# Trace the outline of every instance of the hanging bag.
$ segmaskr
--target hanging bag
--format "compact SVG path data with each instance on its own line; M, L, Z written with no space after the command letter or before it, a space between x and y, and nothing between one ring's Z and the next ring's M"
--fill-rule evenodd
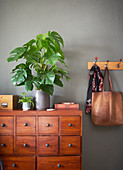
M123 120L122 97L122 93L120 92L114 92L113 89L111 79L110 77L108 68L106 66L104 76L104 82L102 92L93 92L92 95L92 110L91 114L92 118L92 121L94 125L108 126L119 125L123 124ZM105 82L106 72L108 73L108 77L109 83L110 91L104 91Z

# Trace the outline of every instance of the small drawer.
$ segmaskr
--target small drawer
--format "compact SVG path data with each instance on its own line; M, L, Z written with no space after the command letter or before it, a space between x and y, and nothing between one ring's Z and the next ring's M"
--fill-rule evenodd
M38 157L37 160L37 165L38 169L36 170L59 170L60 167L60 169L69 170L80 170L80 157L78 156L63 156L65 157L60 156L58 157Z
M0 153L1 155L6 154L13 154L13 136L0 136Z
M60 154L63 155L80 155L80 136L61 136L60 141Z
M15 150L16 148L16 153L19 154L25 155L30 154L35 154L35 136L17 136L16 139L16 146Z
M39 136L38 139L38 154L41 155L57 155L58 153L58 136Z
M61 125L61 134L70 135L80 135L80 116L69 116L71 117L66 116L62 116L60 119Z
M3 110L12 110L17 108L17 96L13 95L15 96L11 95L0 95L0 109Z
M25 134L30 135L31 134L35 134L35 117L30 117L18 116L17 119L17 134Z
M39 133L42 134L47 134L45 135L50 134L58 134L58 117L39 117Z
M22 170L35 170L35 157L2 157L2 158L4 165L5 170L15 170L13 169Z
M13 134L14 123L13 118L14 117L6 117L2 116L4 117L0 117L0 134L5 134L5 135L9 134Z

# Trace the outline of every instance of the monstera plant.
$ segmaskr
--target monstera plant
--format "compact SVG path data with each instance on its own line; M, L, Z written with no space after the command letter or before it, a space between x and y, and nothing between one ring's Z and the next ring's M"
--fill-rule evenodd
M68 69L68 67L65 63L65 58L64 54L62 50L62 47L64 47L64 43L62 38L57 32L53 31L50 31L44 35L40 34L36 36L36 40L34 39L31 40L25 44L21 47L18 47L11 51L10 55L7 59L8 62L19 61L17 60L22 60L22 63L18 64L12 71L11 73L14 74L11 79L12 83L16 86L22 86L24 85L26 90L28 91L32 91L34 87L35 86L37 90L41 90L46 93L52 95L53 95L54 89L54 85L59 85L57 86L63 87L63 83L62 80L64 76L69 82L70 78L68 76L68 72L64 69L61 68L60 65L64 65L65 68ZM32 70L36 70L35 71L32 72ZM25 59L25 61L23 60L21 59ZM33 72L35 73L34 75Z

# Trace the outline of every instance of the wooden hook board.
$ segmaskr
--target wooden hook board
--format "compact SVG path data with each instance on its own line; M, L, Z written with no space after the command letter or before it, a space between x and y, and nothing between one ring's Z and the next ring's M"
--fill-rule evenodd
M111 70L123 70L123 62L96 62L96 65L98 65L102 71L103 70L105 69L105 65L107 64L108 69ZM88 67L89 71L94 64L94 62L88 62ZM119 64L119 68L117 68L117 64Z

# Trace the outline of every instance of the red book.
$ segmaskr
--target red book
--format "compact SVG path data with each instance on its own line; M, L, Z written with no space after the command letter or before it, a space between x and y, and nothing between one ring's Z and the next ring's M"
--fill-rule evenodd
M79 110L79 104L72 103L64 102L65 103L55 104L55 109L58 110Z

